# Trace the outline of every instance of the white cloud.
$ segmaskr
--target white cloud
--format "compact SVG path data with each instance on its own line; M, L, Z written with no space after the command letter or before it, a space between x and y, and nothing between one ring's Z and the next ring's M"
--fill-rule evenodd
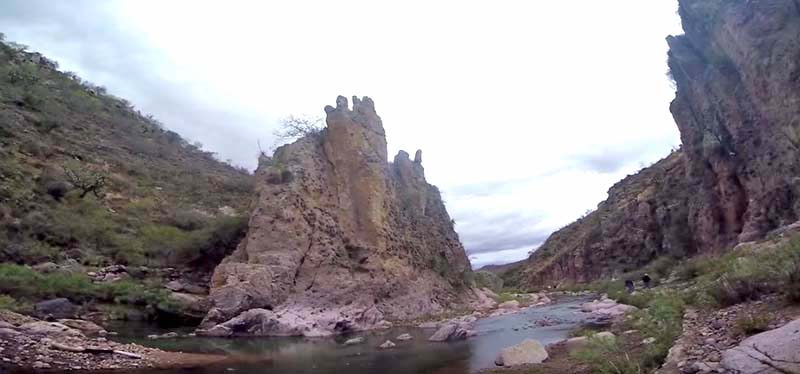
M371 95L387 129L390 151L423 149L428 180L441 188L469 252L503 250L494 255L481 254L478 260L505 261L525 251L509 252L509 246L531 248L551 231L571 221L604 198L606 189L621 177L667 154L680 141L667 106L674 93L666 76L666 35L680 33L676 1L513 1L491 2L465 1L293 1L279 2L233 1L78 0L62 3L40 0L7 0L0 7L0 18L9 39L26 43L60 61L62 65L130 100L145 111L154 114L173 129L244 166L255 166L258 139L270 145L277 118L292 114L318 114L339 95Z

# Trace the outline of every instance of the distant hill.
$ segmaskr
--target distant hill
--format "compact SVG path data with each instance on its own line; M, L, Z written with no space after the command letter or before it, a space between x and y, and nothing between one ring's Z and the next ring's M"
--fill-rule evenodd
M510 270L512 270L521 265L526 261L524 260L514 262L505 264L495 265L487 265L475 270L478 271L486 271L494 273L498 275L502 275Z
M216 160L213 154L191 144L176 133L168 130L152 116L143 114L127 101L108 94L105 89L84 81L73 73L59 71L56 63L13 43L2 41L0 45L0 261L28 264L74 260L87 265L121 264L159 266L213 266L238 243L244 231L253 188L252 177L247 171Z

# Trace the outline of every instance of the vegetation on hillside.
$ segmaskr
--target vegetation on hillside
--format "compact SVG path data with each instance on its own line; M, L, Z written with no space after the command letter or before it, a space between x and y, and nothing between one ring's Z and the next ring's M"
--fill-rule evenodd
M0 264L0 292L3 296L0 300L0 309L9 309L21 312L31 312L33 301L60 297L67 298L76 303L94 302L95 301L146 307L171 312L176 311L180 308L169 297L169 292L155 284L130 280L102 283L94 283L83 273L54 273L44 274L34 271L30 267L12 264Z
M246 171L215 160L213 153L204 151L164 127L151 116L142 114L131 103L108 94L104 88L87 82L70 72L60 72L56 63L11 42L0 42L0 262L27 264L74 259L86 265L99 266L112 263L153 266L214 265L237 244L245 231L247 209L253 187L251 175Z
M564 290L590 290L600 293L607 293L609 297L623 303L636 306L641 309L626 318L624 329L634 329L655 340L645 351L635 355L626 354L624 346L618 340L591 340L587 347L575 354L575 358L589 365L596 373L638 373L647 372L659 366L665 358L669 349L681 333L684 307L689 306L702 310L713 310L749 301L758 300L768 295L781 295L788 304L800 303L800 235L790 239L779 237L762 243L745 245L721 255L691 258L683 261L658 259L640 272L626 274L620 279L596 281L590 284L567 285ZM770 316L747 314L736 319L736 333L745 336L755 334L766 330L771 320ZM645 271L667 283L662 286L630 294L625 291L622 279L634 279Z

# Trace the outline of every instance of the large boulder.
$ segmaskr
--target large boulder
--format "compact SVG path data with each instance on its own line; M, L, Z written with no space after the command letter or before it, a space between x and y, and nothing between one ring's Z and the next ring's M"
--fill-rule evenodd
M74 319L61 319L57 321L66 326L71 328L76 329L86 334L92 335L101 333L101 331L104 331L104 328L100 326L93 322L84 320Z
M79 310L79 307L75 305L65 298L57 298L39 302L34 305L34 313L37 317L45 319L49 318L58 319L64 319L75 318Z
M593 312L598 310L610 308L614 307L619 304L612 300L597 300L581 304L581 311L586 312Z
M439 342L463 340L474 334L471 329L471 325L464 323L459 323L449 322L441 326L428 340L432 342Z
M44 337L83 337L83 334L79 330L71 328L63 324L55 322L37 321L26 323L21 325L18 330L31 335L36 335Z
M508 367L529 364L539 364L546 360L549 356L547 351L543 345L538 341L533 339L525 339L522 343L502 349L495 361L495 365Z
M726 369L739 374L795 374L800 373L800 318L779 328L758 334L750 337L741 342L738 346L724 351L722 355L721 365Z

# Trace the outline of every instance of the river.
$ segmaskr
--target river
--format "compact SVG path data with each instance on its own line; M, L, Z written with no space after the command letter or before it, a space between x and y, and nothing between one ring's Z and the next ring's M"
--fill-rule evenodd
M435 331L416 328L396 328L362 335L367 339L363 344L348 346L343 345L344 340L353 336L324 339L294 338L212 338L198 337L151 340L145 335L166 332L154 328L126 323L108 327L120 334L116 339L164 349L190 352L253 356L268 359L258 364L237 364L233 366L180 370L158 371L167 374L207 374L225 372L248 374L264 373L279 374L467 374L491 367L500 349L520 342L527 338L534 338L546 345L564 339L572 328L586 319L586 315L579 310L579 306L587 297L564 297L550 305L525 309L519 313L482 319L476 323L477 336L464 341L449 343L433 343L426 340ZM389 339L398 345L392 349L378 349L377 346ZM415 338L408 341L398 341L394 338L402 333L409 333Z

